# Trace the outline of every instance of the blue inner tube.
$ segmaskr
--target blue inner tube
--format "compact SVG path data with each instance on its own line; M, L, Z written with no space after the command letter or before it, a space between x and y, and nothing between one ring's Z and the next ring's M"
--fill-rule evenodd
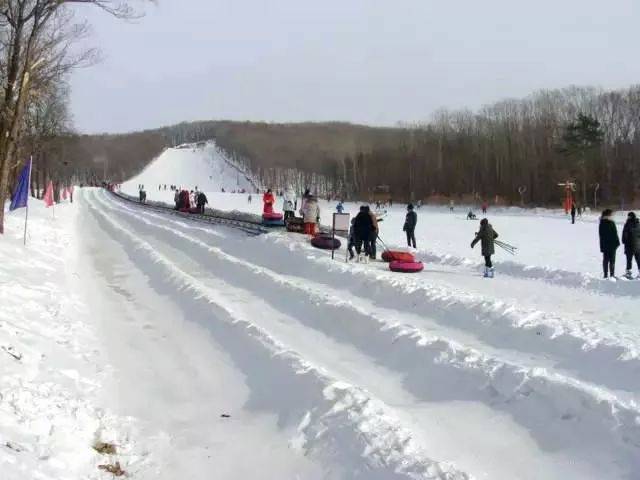
M284 226L285 224L283 220L281 219L264 219L264 217L262 222L264 226Z

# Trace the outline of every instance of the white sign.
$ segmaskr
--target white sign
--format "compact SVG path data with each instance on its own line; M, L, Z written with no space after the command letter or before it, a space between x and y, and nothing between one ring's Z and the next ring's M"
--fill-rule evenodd
M333 213L333 230L337 232L348 232L350 227L350 213Z

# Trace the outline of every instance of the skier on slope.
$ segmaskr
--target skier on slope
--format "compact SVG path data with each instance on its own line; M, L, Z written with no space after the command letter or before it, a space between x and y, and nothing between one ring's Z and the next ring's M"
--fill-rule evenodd
M600 250L603 255L603 262L602 260L604 278L606 279L610 277L615 280L615 267L616 251L620 244L617 231L616 225L612 218L613 213L611 209L605 209L602 214L599 225L599 232Z
M263 198L263 213L273 213L273 206L275 202L275 199L271 189L269 189L264 193Z
M406 233L407 243L409 247L413 246L413 248L416 248L415 229L417 222L417 215L414 210L414 206L410 203L407 207L407 212L404 225L402 230Z
M485 265L484 278L494 278L494 270L491 257L495 252L494 240L499 236L485 217L480 222L480 228L471 244L472 250L478 242L481 242L481 253L485 260Z
M297 201L295 192L294 192L293 188L289 186L284 192L283 197L283 201L284 221L295 216L296 201Z
M640 222L634 212L629 212L628 217L623 229L622 238L622 242L624 245L624 250L626 257L626 271L625 278L632 279L632 262L634 257L640 273Z

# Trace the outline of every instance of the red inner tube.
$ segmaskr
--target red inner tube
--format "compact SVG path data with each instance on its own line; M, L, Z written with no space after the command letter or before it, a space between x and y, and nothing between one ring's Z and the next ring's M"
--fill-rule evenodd
M268 213L266 212L262 214L263 219L268 220L282 220L283 218L283 213L273 212Z
M383 261L388 262L396 261L403 262L415 262L415 256L411 252L403 251L389 250L385 250L382 254Z
M422 271L424 267L423 263L419 261L409 262L392 261L389 265L390 270L395 272L412 273L416 273Z

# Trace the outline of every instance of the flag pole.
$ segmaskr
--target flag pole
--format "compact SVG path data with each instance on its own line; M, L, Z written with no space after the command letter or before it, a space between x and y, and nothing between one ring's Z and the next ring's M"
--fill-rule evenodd
M25 246L26 246L26 239L27 231L29 203L28 199L31 191L31 184L32 162L32 156L30 156L29 165L29 170L27 188L27 200L25 208L25 220L24 233L24 237L23 241Z

